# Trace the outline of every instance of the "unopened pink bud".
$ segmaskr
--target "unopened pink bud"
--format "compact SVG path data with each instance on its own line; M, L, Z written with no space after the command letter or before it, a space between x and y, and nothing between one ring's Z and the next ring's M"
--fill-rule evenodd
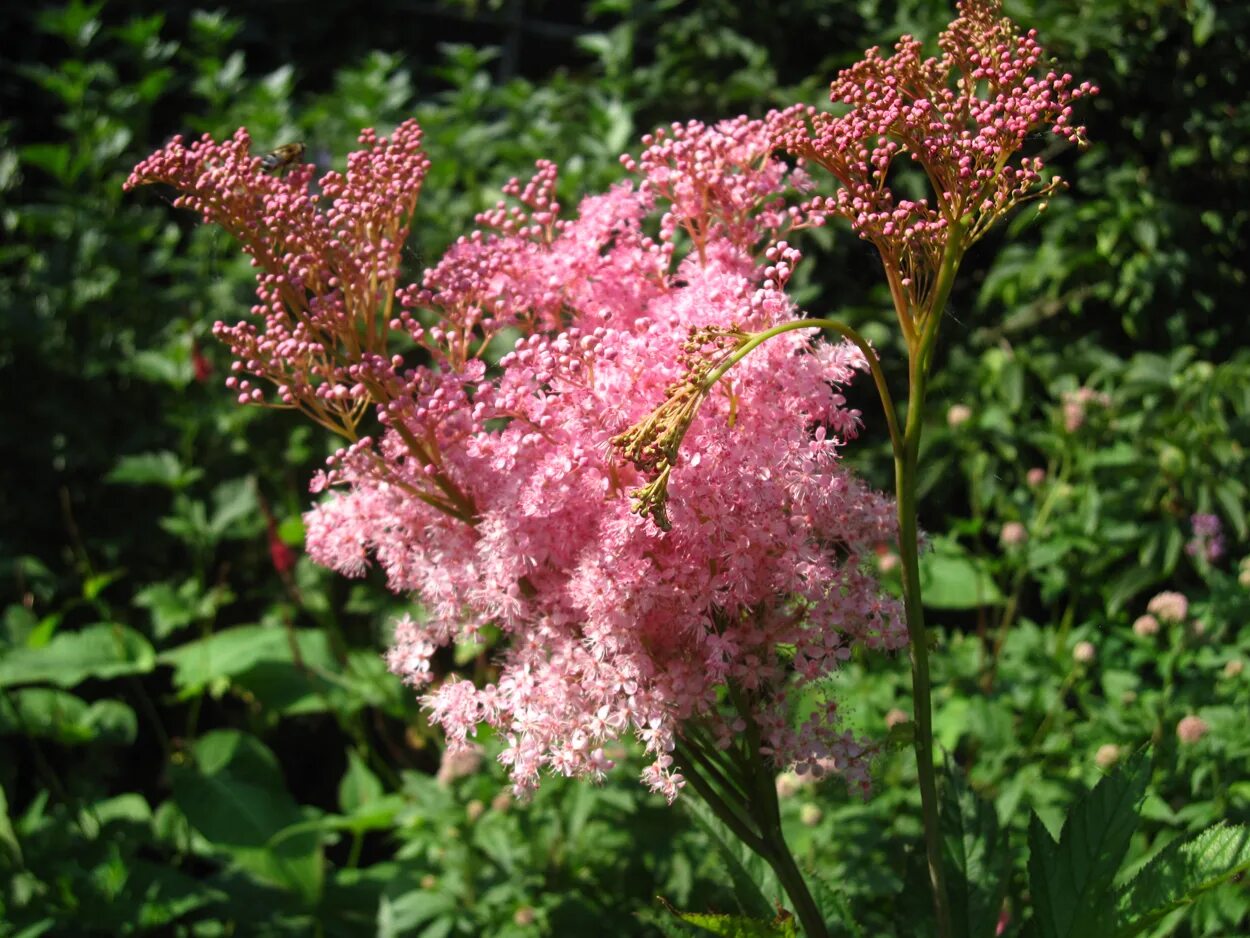
M1189 745L1195 744L1205 736L1209 730L1209 726L1201 717L1191 714L1181 719L1177 725L1176 732L1179 740L1182 744Z

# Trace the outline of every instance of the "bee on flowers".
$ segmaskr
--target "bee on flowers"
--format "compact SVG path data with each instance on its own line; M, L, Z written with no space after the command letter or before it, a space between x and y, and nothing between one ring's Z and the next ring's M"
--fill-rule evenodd
M304 142L296 142L282 145L262 156L260 164L263 171L274 173L281 177L303 158L306 148Z

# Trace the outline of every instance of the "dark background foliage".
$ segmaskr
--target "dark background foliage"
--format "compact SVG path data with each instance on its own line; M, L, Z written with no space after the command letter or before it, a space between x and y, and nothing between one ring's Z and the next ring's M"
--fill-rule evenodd
M435 782L441 752L412 699L380 666L389 617L408 606L374 581L344 583L297 557L308 477L329 443L284 413L237 408L219 385L228 363L207 333L250 303L250 272L225 237L170 209L168 192L121 193L130 166L175 133L224 135L245 124L259 143L303 139L321 168L340 164L362 125L384 130L415 113L434 163L406 257L414 276L539 157L559 161L564 205L619 178L616 157L656 124L820 101L835 70L904 31L933 38L952 11L929 0L747 3L622 0L570 4L498 3L234 4L208 11L180 3L12 4L0 11L0 377L5 483L0 489L0 805L0 935L177 932L183 934L581 934L610 920L612 934L680 933L652 897L690 908L734 908L740 897L710 820L648 800L626 768L602 790L551 783L531 806L509 805L491 759L463 778ZM1188 829L1250 813L1244 714L1247 594L1236 564L1246 550L1250 383L1244 251L1250 208L1250 9L1237 4L1042 0L1007 5L1069 70L1103 89L1081 112L1094 146L1049 154L1073 187L1040 214L1027 208L969 257L944 331L922 502L932 614L944 633L937 714L942 741L1008 825L1024 829L1030 807L1052 825L1077 787L1095 778L1098 747L1156 744L1142 857ZM787 799L793 840L824 878L831 917L860 922L864 934L922 933L897 895L910 880L918 831L906 753L882 757L880 792L865 808L830 784ZM875 256L845 230L811 238L799 290L809 310L846 317L869 333L901 380ZM902 661L858 659L833 688L857 729L884 736L883 713L908 704ZM1233 934L1246 923L1247 895L1236 886L1212 893L1179 927L1194 934ZM1128 629L1152 593L1166 587L1190 596L1191 621L1148 643ZM889 480L883 430L868 386L850 390L867 426L847 457L883 487ZM1193 512L1219 514L1228 550L1212 564L1185 553ZM1064 395L1084 386L1107 396L1074 431L1064 428ZM490 648L458 648L441 665L478 678L490 674ZM1197 746L1177 745L1175 722L1197 712L1212 728ZM1009 932L1028 921L1027 895L1013 890ZM1025 525L1026 544L1005 549L999 535L1010 521ZM1096 662L1074 665L1070 651L1079 639L1097 646ZM949 404L970 408L966 422L948 424Z

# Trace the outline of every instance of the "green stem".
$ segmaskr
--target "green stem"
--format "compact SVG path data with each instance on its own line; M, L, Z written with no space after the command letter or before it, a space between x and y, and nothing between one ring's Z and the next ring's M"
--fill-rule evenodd
M919 459L927 384L941 319L963 255L967 225L962 219L953 221L929 308L915 319L919 333L908 343L909 375L908 403L901 445L895 447L895 473L899 547L912 676L914 733L913 746L916 758L929 877L939 938L952 938L952 923L943 867L933 740L931 688L928 648L919 571L917 486ZM898 310L901 318L910 316L911 310Z
M895 461L896 490L900 564L902 568L904 603L908 631L913 693L914 749L920 790L928 869L939 936L949 938L951 927L941 855L941 844L933 744L931 689L928 655L928 640L925 626L919 572L917 508L916 502L918 454L925 388L925 376L913 357L904 451Z
M897 414L885 377L875 350L853 327L839 321L830 319L799 319L786 322L759 333L752 334L708 375L703 384L704 391L710 390L721 377L757 347L773 337L793 330L810 328L827 329L838 333L858 347L866 360L882 401L894 451L897 459L903 442L897 422Z

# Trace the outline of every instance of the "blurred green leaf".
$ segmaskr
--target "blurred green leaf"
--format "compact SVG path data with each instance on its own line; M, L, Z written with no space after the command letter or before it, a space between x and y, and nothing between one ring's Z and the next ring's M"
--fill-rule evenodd
M107 480L115 483L140 486L157 485L177 491L187 488L203 476L203 469L184 466L173 452L163 451L123 457L107 475Z
M1000 604L1003 600L1003 596L981 561L969 554L954 541L943 539L934 541L932 549L920 553L920 576L924 605L937 609L969 609Z
M175 767L172 776L174 800L195 830L207 840L214 850L222 851L243 868L262 879L295 891L307 904L315 903L322 890L324 860L316 832L304 829L305 819L285 787L279 765L271 752L256 738L236 731L222 730L207 734L194 744L191 764Z
M64 688L72 687L89 678L104 680L125 675L147 673L155 668L156 656L153 648L140 634L125 626L114 623L96 623L76 632L59 632L48 644L38 648L19 647L0 654L0 688L39 683L50 683Z

